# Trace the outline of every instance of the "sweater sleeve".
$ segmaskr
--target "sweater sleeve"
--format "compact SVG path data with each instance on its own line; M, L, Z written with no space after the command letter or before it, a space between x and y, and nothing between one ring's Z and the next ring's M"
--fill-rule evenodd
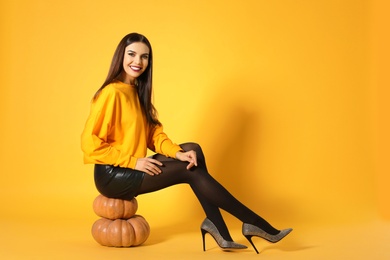
M114 91L102 91L97 99L91 104L91 111L86 123L84 130L81 136L81 147L84 153L84 163L92 163L118 165L118 161L121 156L121 152L110 145L107 141L111 129L114 125L115 108L117 104L116 96Z
M163 127L161 124L160 126L156 126L151 130L151 134L149 139L148 148L157 153L163 154L164 155L168 157L175 158L176 154L178 151L182 151L182 148L178 145L172 142L168 137L163 131Z

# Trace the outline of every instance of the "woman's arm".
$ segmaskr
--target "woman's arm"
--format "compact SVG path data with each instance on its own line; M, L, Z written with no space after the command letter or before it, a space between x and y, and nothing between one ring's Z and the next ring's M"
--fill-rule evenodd
M167 135L163 130L163 126L162 125L158 125L153 127L150 131L148 146L149 149L157 153L162 154L168 157L172 158L176 158L176 154L178 151L182 151L182 148L178 145L172 142Z
M107 87L100 93L98 98L92 102L90 113L81 136L81 147L84 153L84 159L85 163L105 164L116 165L114 166L120 165L126 167L132 163L135 165L134 158L122 158L121 151L109 144L109 136L112 131L112 129L115 125L115 118L116 112L120 103L114 90Z

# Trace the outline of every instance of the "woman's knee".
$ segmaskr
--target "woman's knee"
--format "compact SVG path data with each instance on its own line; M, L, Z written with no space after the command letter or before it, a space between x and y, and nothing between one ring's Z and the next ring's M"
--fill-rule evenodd
M202 150L201 146L197 143L192 142L188 142L188 143L181 144L180 147L185 151L187 151L194 150L197 154L202 153L203 153Z
M185 143L181 145L180 145L184 151L188 151L192 150L196 152L198 167L196 168L203 168L207 173L207 170L205 156L203 153L201 146L197 143L191 142L187 143Z

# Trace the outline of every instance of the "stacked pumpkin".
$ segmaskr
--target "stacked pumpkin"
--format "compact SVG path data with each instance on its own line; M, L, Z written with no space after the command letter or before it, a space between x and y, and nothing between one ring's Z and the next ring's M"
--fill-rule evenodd
M150 233L150 228L148 222L140 215L135 214L138 208L136 197L131 200L127 200L108 198L102 195L98 195L94 200L93 205L94 212L102 218L96 220L92 227L92 235L97 242L103 246L122 247L138 246L146 241Z

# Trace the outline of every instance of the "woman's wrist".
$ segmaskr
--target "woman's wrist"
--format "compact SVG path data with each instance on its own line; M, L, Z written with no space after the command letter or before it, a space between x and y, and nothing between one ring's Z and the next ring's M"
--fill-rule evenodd
M177 151L175 155L175 159L179 159L179 156L185 151L182 150L178 150L180 151Z

